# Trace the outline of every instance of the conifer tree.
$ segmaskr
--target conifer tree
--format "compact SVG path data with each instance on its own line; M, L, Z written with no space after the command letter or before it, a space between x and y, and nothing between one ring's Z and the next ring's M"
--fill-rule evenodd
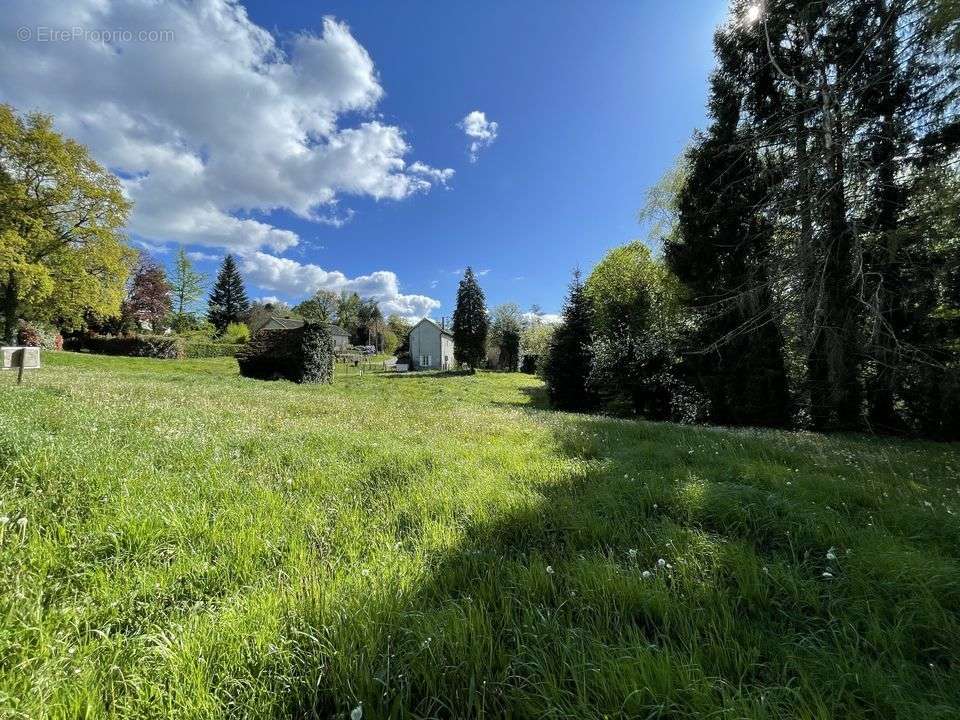
M579 270L575 270L566 301L562 313L562 322L554 331L544 369L544 376L551 404L560 409L575 411L585 411L595 408L597 398L587 385L591 367L591 356L590 349L592 330L592 317L591 304L584 287Z
M208 301L208 320L222 333L228 324L241 322L250 305L244 287L242 277L232 255L228 254L224 259Z
M486 348L488 328L488 320L484 293L480 287L472 268L468 267L459 285L455 310L453 315L452 326L455 348L455 360L458 365L465 364L472 368L480 367L486 355Z

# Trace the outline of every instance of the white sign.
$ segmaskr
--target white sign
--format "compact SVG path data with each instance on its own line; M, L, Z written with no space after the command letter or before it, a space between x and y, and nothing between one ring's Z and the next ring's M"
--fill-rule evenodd
M4 346L6 347L0 347L0 369L5 370L13 370L36 369L40 368L40 348L36 347Z

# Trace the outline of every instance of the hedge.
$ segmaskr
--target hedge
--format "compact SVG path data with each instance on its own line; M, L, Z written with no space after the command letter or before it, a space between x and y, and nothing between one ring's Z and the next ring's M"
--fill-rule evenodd
M201 358L226 357L234 357L243 346L232 343L222 343L199 341L187 341L185 344L185 357L194 359Z
M300 383L333 383L333 340L329 329L324 323L308 323L301 327L293 329L261 330L237 354L237 359L242 375L259 379L272 379L283 378Z
M184 343L182 339L168 336L141 335L119 336L86 335L71 339L69 344L71 349L84 350L97 354L155 358L160 359L179 359L184 357Z

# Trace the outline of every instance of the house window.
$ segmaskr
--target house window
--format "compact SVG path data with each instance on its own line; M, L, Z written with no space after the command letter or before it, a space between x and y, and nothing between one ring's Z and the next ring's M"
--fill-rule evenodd
M420 365L424 367L429 367L431 364L431 359L432 359L430 355L420 355Z

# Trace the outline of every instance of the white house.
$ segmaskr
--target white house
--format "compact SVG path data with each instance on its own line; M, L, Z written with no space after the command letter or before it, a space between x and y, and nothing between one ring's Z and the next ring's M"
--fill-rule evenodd
M444 370L453 368L455 363L453 333L428 318L424 318L411 329L409 339L410 355L413 368L417 370L428 369L440 369Z

